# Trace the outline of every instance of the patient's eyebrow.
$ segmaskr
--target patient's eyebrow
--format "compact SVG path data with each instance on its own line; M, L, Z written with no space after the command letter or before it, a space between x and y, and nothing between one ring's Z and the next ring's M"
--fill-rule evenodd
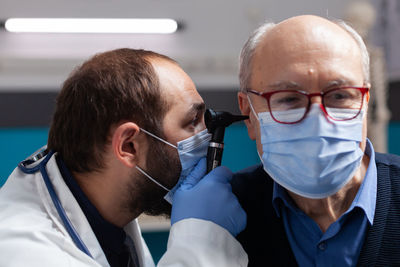
M346 85L349 85L349 81L345 79L337 79L327 82L325 86L323 87L325 88L338 87Z
M293 81L279 81L272 83L267 86L267 90L303 90L308 88L305 88L299 84ZM321 89L323 90L325 89L329 89L333 87L350 86L351 84L348 80L340 78L338 79L332 80L327 82Z
M301 89L302 87L297 83L293 81L278 81L273 83L272 83L267 86L267 89L271 90L279 90L296 89Z

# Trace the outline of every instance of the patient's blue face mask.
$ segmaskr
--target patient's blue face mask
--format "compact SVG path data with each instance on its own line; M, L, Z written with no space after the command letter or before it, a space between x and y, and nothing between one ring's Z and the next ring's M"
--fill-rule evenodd
M360 113L355 119L344 121L335 121L328 119L318 104L313 104L306 118L301 122L294 124L282 124L275 121L268 111L256 114L249 98L249 103L252 111L258 120L260 125L261 142L263 151L261 158L264 169L276 182L290 191L307 198L325 198L337 192L352 178L359 167L364 153L359 146L362 138L363 117L365 113L362 109ZM291 116L295 110L281 111L283 116ZM342 109L337 112L353 112L355 111Z
M140 129L145 133L154 138L168 145L177 149L179 156L182 168L179 179L176 185L171 189L167 188L152 177L139 167L137 165L136 167L139 171L152 181L164 189L169 192L164 196L165 200L172 204L173 195L179 186L185 179L195 166L201 159L207 155L208 145L211 138L211 134L209 134L207 129L204 130L188 138L178 142L176 146L161 138L143 129Z

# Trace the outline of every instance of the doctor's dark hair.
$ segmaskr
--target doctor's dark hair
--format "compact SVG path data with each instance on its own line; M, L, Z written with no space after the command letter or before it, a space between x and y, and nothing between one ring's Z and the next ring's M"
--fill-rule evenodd
M98 54L93 57L74 70L70 76L64 83L62 89L57 98L56 108L50 129L48 143L48 148L59 153L68 167L71 171L81 173L99 170L104 167L103 157L106 146L109 142L110 131L112 126L122 122L131 121L143 128L163 138L162 125L163 118L169 107L161 90L158 77L154 70L150 60L155 59L166 60L177 64L173 59L150 51L129 49L125 48Z

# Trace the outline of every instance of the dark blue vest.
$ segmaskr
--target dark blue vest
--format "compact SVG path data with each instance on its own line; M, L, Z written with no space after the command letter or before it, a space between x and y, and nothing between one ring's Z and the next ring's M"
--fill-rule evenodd
M273 181L263 169L262 164L244 170L234 175L232 183L233 190L248 216L247 227L237 238L249 256L249 266L298 266L287 239L282 220L278 218L272 206L272 195ZM400 156L376 153L376 161L378 177L377 190L377 199L375 215L373 225L368 229L367 236L359 257L358 266L400 266Z

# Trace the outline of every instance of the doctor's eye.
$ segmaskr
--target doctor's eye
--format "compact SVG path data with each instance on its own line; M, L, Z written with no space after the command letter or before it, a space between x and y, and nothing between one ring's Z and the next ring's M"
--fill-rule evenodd
M200 114L197 114L195 117L194 116L190 122L191 125L193 126L197 126L197 124L199 124L201 120L202 116L201 118Z

